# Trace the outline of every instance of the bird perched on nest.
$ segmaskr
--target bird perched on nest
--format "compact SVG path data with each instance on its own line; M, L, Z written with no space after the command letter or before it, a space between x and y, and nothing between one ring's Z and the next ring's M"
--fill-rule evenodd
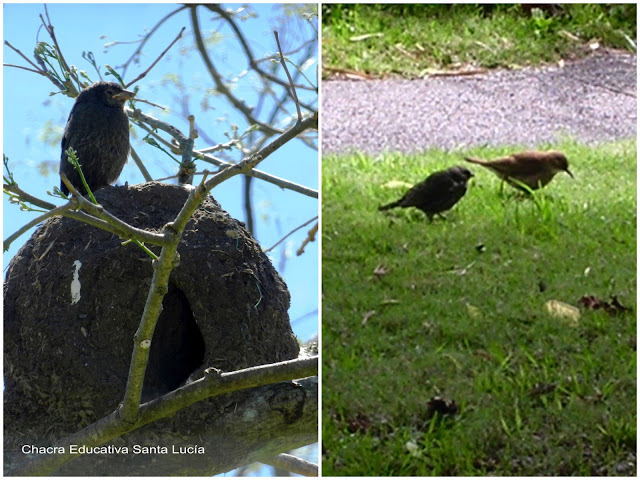
M61 144L62 148L60 172L65 174L73 186L77 188L82 194L86 193L79 174L68 160L65 151L70 147L75 150L85 178L90 189L94 190L112 183L118 178L127 160L130 149L128 117L124 111L124 105L127 100L133 98L134 93L113 82L98 82L86 88L78 95L72 108L65 128ZM61 190L65 195L70 192L61 181Z
M529 189L534 190L541 188L548 184L558 172L565 172L573 178L573 174L569 171L567 159L563 153L556 151L541 152L537 151L527 151L490 161L465 156L466 161L480 165L492 171L502 179L511 185L521 190L527 190L521 184L526 185Z
M473 175L469 170L461 166L457 166L441 171L434 172L430 175L422 182L411 188L403 197L396 201L379 207L380 211L398 207L402 208L413 207L420 209L428 216L429 220L433 220L434 215L439 214L452 208L464 195L467 189L467 182Z

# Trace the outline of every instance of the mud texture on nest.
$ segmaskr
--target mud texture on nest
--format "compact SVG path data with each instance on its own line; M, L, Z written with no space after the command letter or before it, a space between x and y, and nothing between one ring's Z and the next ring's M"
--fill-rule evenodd
M56 217L42 224L9 264L4 286L5 462L20 461L19 449L22 444L48 445L112 412L123 399L135 334L140 322L153 273L152 260L134 243L125 244L115 235L71 219ZM296 358L300 352L287 315L290 299L286 285L243 224L231 218L210 196L191 217L178 250L180 262L170 276L169 290L154 334L142 400L147 401L173 390L188 380L200 378L205 368L213 367L229 371ZM139 185L101 188L95 196L108 212L136 227L159 232L166 223L173 221L190 193L188 188L152 182ZM217 416L243 392L197 403L181 411L174 418L153 423L113 443L126 444L147 440L200 445L208 419ZM147 246L159 256L160 247Z

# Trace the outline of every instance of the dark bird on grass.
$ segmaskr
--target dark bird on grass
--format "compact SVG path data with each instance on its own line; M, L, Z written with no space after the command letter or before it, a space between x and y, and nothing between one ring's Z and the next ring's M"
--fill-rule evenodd
M79 174L68 160L65 151L70 147L75 150L86 181L92 191L115 182L119 176L127 160L130 149L128 117L124 111L125 102L134 97L134 93L113 82L98 82L86 88L78 95L72 108L63 134L60 173L64 173L75 188L82 194L86 193ZM61 191L66 195L69 191L61 181Z
M503 180L518 189L526 191L521 184L526 185L529 189L534 190L541 188L548 184L558 172L565 172L573 178L573 174L569 171L567 159L563 153L556 151L541 152L537 151L527 151L490 161L466 157L466 161L480 165L492 171Z
M380 211L398 207L406 208L413 207L420 209L432 220L434 215L439 214L452 208L464 195L467 189L467 182L473 175L469 170L461 166L456 166L446 170L434 172L430 175L422 182L411 188L403 197L396 201L379 207Z

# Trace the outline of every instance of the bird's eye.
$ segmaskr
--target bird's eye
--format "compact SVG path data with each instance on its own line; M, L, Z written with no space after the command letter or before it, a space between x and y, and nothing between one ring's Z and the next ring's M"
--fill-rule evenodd
M113 90L109 89L105 92L109 95L113 95L114 91L113 93Z

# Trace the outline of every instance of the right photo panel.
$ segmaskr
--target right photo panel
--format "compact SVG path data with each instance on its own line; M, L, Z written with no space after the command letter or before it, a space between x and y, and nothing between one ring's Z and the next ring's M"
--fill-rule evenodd
M322 65L321 110L322 180L322 476L637 476L636 339L637 260L637 13L635 4L324 4L321 9Z

